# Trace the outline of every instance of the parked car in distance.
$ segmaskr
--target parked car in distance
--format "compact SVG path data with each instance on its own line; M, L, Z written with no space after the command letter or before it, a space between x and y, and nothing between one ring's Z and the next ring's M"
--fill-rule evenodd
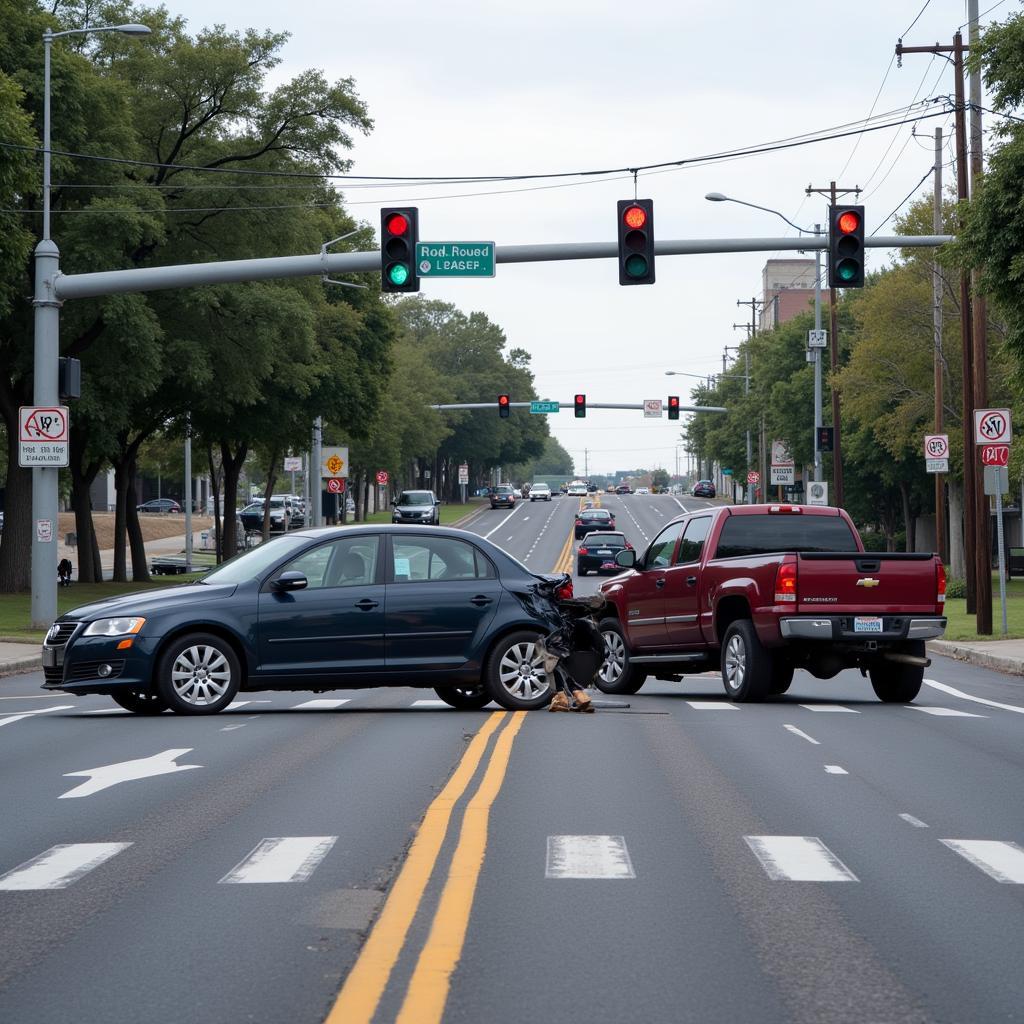
M701 497L712 498L716 497L716 489L712 480L699 480L691 487L691 495L695 497Z
M264 507L264 499L258 499L242 509L239 515L243 528L246 532L253 531L262 531L263 527ZM290 519L290 512L283 499L271 497L270 506L270 516L269 527L271 532L286 532Z
M532 484L529 493L530 501L541 500L550 501L552 498L551 490L548 484L541 482Z
M546 706L553 692L535 641L549 631L550 603L539 589L545 581L481 536L460 530L414 526L362 525L299 531L280 536L218 566L195 584L134 592L83 606L61 615L46 634L42 650L46 691L107 694L124 709L140 714L213 714L226 708L241 690L321 691L381 686L432 687L440 698L456 708L478 709L493 701L512 711Z
M614 494L616 491L616 485L612 484L608 484L605 489L607 494L608 493Z
M631 487L627 484L619 484L616 488L615 493L621 495L625 494L627 495L631 493Z
M517 499L517 491L510 485L497 485L491 489L490 498L490 507L493 509L501 507L513 508Z
M648 487L638 487L635 492L638 495L649 495L650 491Z
M610 531L615 530L615 518L613 513L606 509L600 508L583 509L577 516L574 525L574 535L577 540L593 531Z
M619 551L626 549L632 550L632 546L621 532L601 531L584 538L577 551L577 575L586 576L590 571L603 572L621 573L623 569L617 565L614 560Z
M159 498L148 501L137 506L136 511L140 513L181 513L182 509L179 503L169 498Z
M432 490L407 490L401 492L397 499L393 500L392 522L396 524L440 525L439 501Z

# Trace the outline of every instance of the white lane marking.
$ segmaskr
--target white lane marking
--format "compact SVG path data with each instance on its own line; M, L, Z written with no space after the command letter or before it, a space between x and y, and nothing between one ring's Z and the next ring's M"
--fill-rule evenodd
M421 699L413 702L412 707L432 708L435 707L450 707L447 702L437 699Z
M539 542L546 532L554 516L560 506L554 506L549 513L541 529L535 538L532 545L524 558L524 562L528 561L533 554Z
M517 512L517 507L513 507L512 509L499 523L486 533L482 535L484 539L488 538L495 532L507 523L507 521Z
M725 701L687 701L686 703L691 707L698 710L739 710L738 705Z
M837 704L802 704L798 706L816 712L828 712L851 713L860 714L858 710L853 709Z
M1024 713L1024 707L1002 703L971 695L947 685L931 679L924 679L924 684L956 697L988 706L1017 713Z
M837 775L848 775L848 772L840 766L836 765L825 765L824 768L826 773Z
M649 541L650 539L633 514L629 506L623 503L623 507L643 537L645 541Z
M19 713L15 713L0 719L0 726L4 726L30 717L62 710L72 709L74 705L59 705L52 707L38 709Z
M90 769L66 773L63 777L85 777L89 780L60 795L58 799L86 797L123 782L179 772L204 767L199 765L179 765L175 763L176 758L191 752L192 748L166 750L147 758L136 759Z
M273 702L269 699L254 699L250 700L236 700L223 709L223 711L228 711L237 710L253 704L268 704Z
M1024 849L1015 842L1007 841L942 839L941 842L998 882L1014 884L1024 884Z
M237 724L229 725L221 728L219 731L229 731L236 730L241 728L246 727L245 723L239 723Z
M100 715L109 716L129 714L132 713L126 710L128 709L116 708L104 708L100 709L96 709L83 712L83 714L90 715Z
M815 745L820 745L820 742L810 736L795 726L786 723L783 728Z
M337 836L311 836L307 837L277 837L264 839L238 864L220 880L220 884L286 883L306 881L336 842Z
M524 516L524 517L523 521L525 522L529 520L531 518L528 516Z
M908 813L900 813L898 817L917 828L928 828L928 825L919 819Z
M794 836L743 836L746 842L771 880L818 881L824 882L859 881L856 877L828 847L817 837Z
M39 694L16 696L0 696L0 701L11 700L24 700L47 699L62 699L65 694L60 693L56 694Z
M291 710L326 710L338 708L350 702L350 699L312 699L294 706Z
M631 879L636 877L623 836L607 835L554 835L547 838L546 878L605 879Z
M8 872L0 877L0 891L63 889L131 845L131 843L125 843L90 843L57 845Z
M677 498L673 496L672 500L676 502L676 503L684 514L688 511L684 505Z
M944 717L959 717L986 718L989 717L944 707L930 707L915 705L905 705L907 708L935 716Z

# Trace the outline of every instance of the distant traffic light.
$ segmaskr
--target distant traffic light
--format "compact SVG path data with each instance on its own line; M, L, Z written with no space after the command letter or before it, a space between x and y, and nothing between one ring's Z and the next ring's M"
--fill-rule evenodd
M680 400L679 396L668 396L668 411L667 415L669 420L678 420L680 416Z
M574 414L575 418L585 418L586 414L586 394L576 394L574 398Z
M415 247L418 240L418 208L407 207L403 208L381 208L381 251L382 291L407 293L420 291L420 286L415 264Z
M816 447L819 452L832 452L834 449L834 430L832 426L823 426L816 428Z
M864 219L864 206L831 206L830 211L828 282L829 288L842 288L863 287L865 274L864 261L865 246Z
M653 218L653 199L617 201L617 214L619 278L620 285L654 284L655 280L655 264Z
M498 397L498 404L499 416L502 418L508 418L510 414L510 396L507 394L500 394Z

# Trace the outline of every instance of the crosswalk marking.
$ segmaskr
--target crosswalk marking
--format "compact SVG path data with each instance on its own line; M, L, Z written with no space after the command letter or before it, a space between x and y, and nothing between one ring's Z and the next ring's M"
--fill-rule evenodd
M338 708L350 702L350 699L312 699L294 706L291 710L326 710Z
M942 843L994 879L1001 883L1024 884L1024 848L1010 841L941 839Z
M799 706L813 712L825 712L848 713L860 714L860 711L837 704L800 704Z
M223 884L282 883L306 881L336 842L337 836L312 836L308 837L279 837L263 839L254 850L219 881Z
M824 882L859 881L852 871L817 837L795 836L744 836L744 840L758 859L771 880L817 881Z
M112 843L89 843L56 845L0 877L0 891L49 890L65 888L132 844L127 842Z
M597 879L631 879L636 877L624 837L609 835L553 835L547 837L546 878Z
M686 703L691 707L697 710L739 710L738 705L725 701L687 701Z
M915 705L905 705L911 709L935 716L946 717L956 717L987 718L988 716L979 715L945 707L930 707Z
M0 726L4 726L27 718L56 711L69 710L75 706L69 705L59 705L54 707L41 708L23 712L15 713L4 717L0 717Z

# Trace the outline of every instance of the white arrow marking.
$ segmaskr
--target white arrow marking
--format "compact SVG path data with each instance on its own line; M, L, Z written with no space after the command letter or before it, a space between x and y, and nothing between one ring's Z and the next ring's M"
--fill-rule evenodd
M0 718L0 727L15 722L16 722L28 717L52 712L62 710L67 710L75 707L71 705L61 705L52 707L39 709L13 714L6 717Z
M204 767L199 765L179 765L175 763L176 758L190 752L193 748L167 750L147 758L137 759L96 768L66 773L64 777L85 777L89 780L61 795L59 799L84 797L124 782Z

